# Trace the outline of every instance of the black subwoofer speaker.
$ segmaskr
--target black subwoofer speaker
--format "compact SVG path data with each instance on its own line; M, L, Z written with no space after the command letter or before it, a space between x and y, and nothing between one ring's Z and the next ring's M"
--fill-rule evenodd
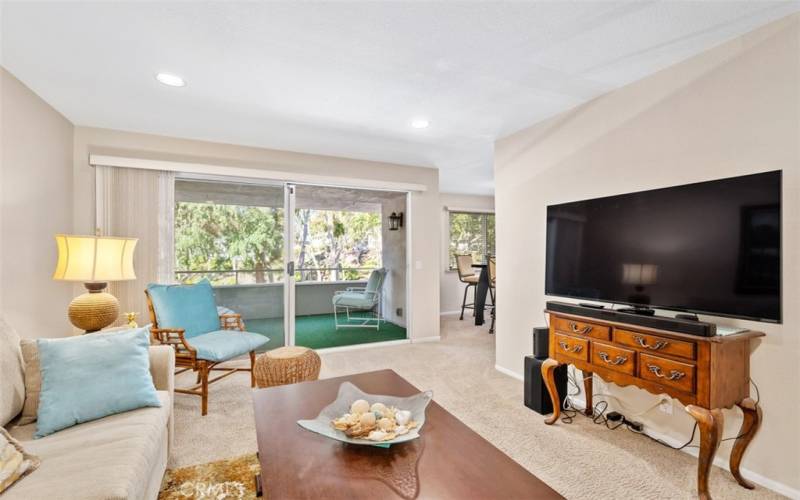
M538 359L547 359L549 356L549 328L545 327L535 327L533 330L533 356Z
M538 359L532 356L525 356L524 405L542 415L553 413L553 407L541 373L541 367L544 360ZM555 369L554 377L560 400L559 404L562 404L567 394L567 371L568 365L564 364Z

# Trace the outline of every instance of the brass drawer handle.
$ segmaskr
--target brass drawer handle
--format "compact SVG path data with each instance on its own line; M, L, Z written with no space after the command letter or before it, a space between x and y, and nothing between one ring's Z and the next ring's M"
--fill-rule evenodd
M567 343L560 340L559 344L562 348L565 351L570 352L577 353L581 351L583 347L582 345L576 345L572 347Z
M671 381L679 380L687 375L683 372L676 370L671 370L669 377L663 374L660 367L656 365L648 364L648 370L655 375L660 378L665 378Z
M659 350L667 346L669 342L665 340L658 340L655 344L651 345L647 344L646 340L640 336L635 336L634 339L641 347L652 350Z
M578 324L574 322L569 322L569 325L570 329L573 333L582 334L584 335L589 333L593 328L591 325L587 325L582 328L578 326Z
M613 365L619 365L623 364L628 360L627 356L619 355L612 361L609 356L606 352L599 352L598 355L602 360L608 364Z

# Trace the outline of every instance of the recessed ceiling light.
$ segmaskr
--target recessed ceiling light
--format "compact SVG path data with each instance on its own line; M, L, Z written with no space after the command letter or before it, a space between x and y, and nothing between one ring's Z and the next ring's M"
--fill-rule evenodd
M416 118L418 119L413 119L411 122L411 126L416 129L423 129L429 127L430 123L428 119L422 118Z
M168 86L177 87L182 87L186 85L184 79L176 75L165 73L158 73L155 78L161 83Z

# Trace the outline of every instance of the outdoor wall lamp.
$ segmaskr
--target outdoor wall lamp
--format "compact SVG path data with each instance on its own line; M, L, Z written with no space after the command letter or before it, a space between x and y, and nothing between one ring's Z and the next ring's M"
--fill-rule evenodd
M389 217L389 230L395 231L402 227L403 227L403 212L397 213L393 211Z

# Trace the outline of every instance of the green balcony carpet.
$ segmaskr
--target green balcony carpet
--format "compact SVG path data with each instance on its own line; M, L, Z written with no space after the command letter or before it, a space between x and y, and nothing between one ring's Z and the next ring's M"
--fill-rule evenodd
M317 349L406 339L406 329L393 323L387 322L382 322L379 330L372 328L358 328L346 327L336 330L333 314L298 316L295 321L296 345ZM270 339L269 343L264 346L263 350L270 350L284 345L283 332L283 318L268 318L266 319L245 319L246 331L267 335Z

